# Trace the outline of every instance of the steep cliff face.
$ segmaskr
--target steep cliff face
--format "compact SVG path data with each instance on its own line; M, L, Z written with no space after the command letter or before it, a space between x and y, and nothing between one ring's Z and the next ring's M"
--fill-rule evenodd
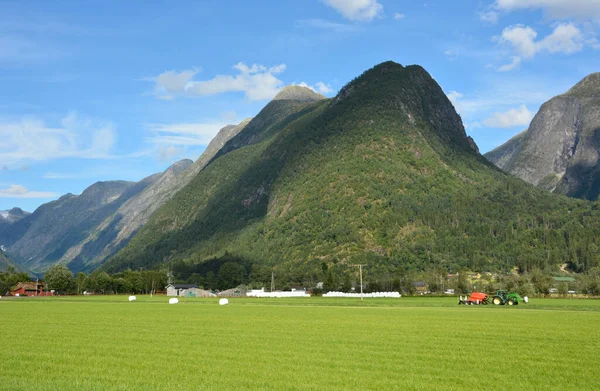
M562 194L580 198L597 199L600 191L600 72L588 76L566 93L553 98L542 106L534 118L528 130L516 136L503 145L484 155L500 168L534 185Z
M55 201L42 205L33 213L13 224L0 235L0 242L15 261L35 272L43 271L59 260L64 251L85 237L86 233L91 230L107 216L111 214L127 199L141 191L157 178L150 177L137 183L120 181L99 182L89 187L79 196L68 194Z
M513 159L514 155L518 152L522 142L526 133L526 129L512 138L505 143L491 151L485 154L486 158L500 168L506 171L508 171L507 167L510 161Z
M197 161L185 160L178 162L163 173L158 180L142 192L125 202L117 211L102 222L95 231L90 233L86 239L68 250L61 259L61 263L67 263L72 270L78 270L91 271L98 267L108 258L124 247L137 232L150 218L156 211L168 201L205 167L226 143L242 131L252 119L247 119L236 125L229 125L221 129Z

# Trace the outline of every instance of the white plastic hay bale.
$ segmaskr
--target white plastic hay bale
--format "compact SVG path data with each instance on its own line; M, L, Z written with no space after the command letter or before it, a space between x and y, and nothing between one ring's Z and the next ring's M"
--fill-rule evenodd
M129 296L129 302L136 301L136 296Z
M528 303L529 299L528 300L528 296L524 296L523 301L524 299L524 303Z
M173 298L169 299L169 304L178 304L179 300L176 298Z
M219 305L224 306L222 305L227 305L229 303L228 300L229 299L223 298L219 300Z

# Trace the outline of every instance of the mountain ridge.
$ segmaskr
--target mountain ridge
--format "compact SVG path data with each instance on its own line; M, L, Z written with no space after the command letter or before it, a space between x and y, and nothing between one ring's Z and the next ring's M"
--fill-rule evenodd
M367 263L371 273L395 273L402 268L421 268L438 267L453 271L467 267L473 270L511 270L516 266L526 271L534 267L553 267L566 261L575 269L583 267L582 256L591 256L586 246L600 230L596 223L586 218L580 227L569 225L582 212L599 215L589 204L546 193L500 171L477 152L466 134L461 120L443 90L422 67L401 65L387 62L374 67L345 86L335 98L308 104L294 114L277 116L269 102L265 115L279 120L266 126L248 127L236 137L254 141L220 154L171 200L158 210L127 246L100 268L109 272L168 264L187 273L200 273L202 278L211 279L225 263L237 263L250 282L265 284L263 271L275 268L281 277L290 281L306 281L321 278L322 265L336 267L356 263ZM579 241L567 247L563 238L558 236L539 242L547 234L539 220L552 222L555 232L566 229ZM581 257L572 255L573 245L581 251ZM522 219L532 219L536 224L523 224Z
M600 143L597 139L600 126L600 73L595 73L585 77L567 92L557 96L544 103L533 119L528 129L485 155L492 162L502 169L528 182L547 190L572 197L596 200L600 192Z

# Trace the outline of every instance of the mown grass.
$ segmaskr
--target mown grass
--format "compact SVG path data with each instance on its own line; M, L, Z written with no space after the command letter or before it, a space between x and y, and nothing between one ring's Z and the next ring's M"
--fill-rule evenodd
M454 298L367 299L363 304L354 299L230 299L230 306L220 307L215 299L183 299L179 305L168 305L166 297L139 297L137 302L129 303L126 296L111 297L53 298L0 300L0 343L4 356L0 363L0 389L88 390L247 389L307 390L364 389L441 389L530 390L600 389L600 379L594 374L600 363L600 330L600 300L533 300L532 304L515 307L458 307Z

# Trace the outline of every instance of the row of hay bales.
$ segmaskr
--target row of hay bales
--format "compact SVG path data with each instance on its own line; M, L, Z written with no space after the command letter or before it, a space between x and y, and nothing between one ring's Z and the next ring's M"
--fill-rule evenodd
M398 292L373 292L371 293L362 293L362 297L367 298L400 298L401 294ZM361 293L351 293L332 291L326 293L321 296L326 297L340 297L357 298L361 297Z
M246 292L246 297L260 297L264 298L271 297L280 298L303 297L310 297L310 294L306 293L306 291L302 290L280 291L269 292L265 292L264 288L258 290L251 290Z

